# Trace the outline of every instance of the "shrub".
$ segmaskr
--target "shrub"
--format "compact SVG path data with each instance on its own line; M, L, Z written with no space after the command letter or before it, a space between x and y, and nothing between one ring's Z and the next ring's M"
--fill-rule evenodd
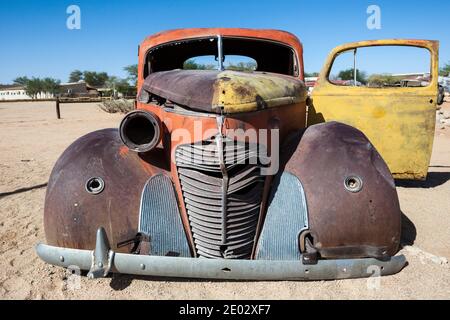
M118 100L106 100L99 104L99 107L103 110L109 113L126 113L131 111L134 110L134 100L130 100L120 99Z

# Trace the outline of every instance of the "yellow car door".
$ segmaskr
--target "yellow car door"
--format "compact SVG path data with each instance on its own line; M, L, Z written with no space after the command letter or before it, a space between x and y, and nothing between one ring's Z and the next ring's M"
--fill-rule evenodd
M416 40L380 40L351 43L337 47L329 55L321 72L317 83L312 93L308 111L308 125L314 124L326 121L339 121L360 129L370 140L385 160L394 177L400 179L426 179L432 150L435 126L436 101L438 96L438 55L439 45L438 41ZM358 81L359 74L364 72L358 68L358 51L375 47L406 48L418 48L425 52L428 57L427 64L429 71L422 76L413 74L390 74L374 75L368 78L365 84ZM347 79L335 78L331 79L331 70L336 59L345 52L352 54L352 80L348 80L348 72L341 71L340 76ZM395 66L394 62L383 56L383 61ZM368 55L372 61L382 56ZM406 55L398 64L407 59Z

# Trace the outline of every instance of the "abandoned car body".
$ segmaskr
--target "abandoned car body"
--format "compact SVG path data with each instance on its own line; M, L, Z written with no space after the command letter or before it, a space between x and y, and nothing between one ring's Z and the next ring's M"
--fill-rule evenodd
M402 269L406 261L402 255L396 255L400 244L401 214L393 177L377 150L360 130L329 117L324 106L326 93L320 86L313 91L319 96L310 102L303 80L302 45L295 36L282 30L216 29L186 29L163 32L147 38L139 48L138 94L136 109L124 117L119 128L96 131L78 139L62 155L54 167L47 189L44 217L47 244L37 244L37 253L46 262L63 267L76 266L89 272L88 277L104 277L110 272L175 277L269 280L282 279L311 280L368 277L378 270L380 275L394 274ZM211 55L217 60L217 70L184 70L185 62L193 57ZM255 70L245 71L227 70L224 60L234 55L250 57L256 61ZM322 109L328 122L319 123L316 116ZM436 43L420 42L416 46L433 46L430 50L437 50ZM316 109L307 116L308 104ZM421 174L422 167L409 169Z

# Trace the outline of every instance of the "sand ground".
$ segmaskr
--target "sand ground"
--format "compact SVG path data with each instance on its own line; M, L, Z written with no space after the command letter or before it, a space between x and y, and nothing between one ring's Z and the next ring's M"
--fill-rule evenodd
M122 116L103 112L94 104L79 104L61 105L63 120L56 120L53 103L0 103L0 299L255 299L450 299L450 267L446 260L450 258L450 128L437 128L429 179L424 183L403 183L397 187L404 218L403 252L410 264L397 275L382 278L376 290L366 279L313 282L269 282L201 281L144 278L124 275L115 275L105 279L91 280L82 276L77 290L68 285L66 270L45 264L36 256L33 247L36 243L45 241L42 217L46 184L51 170L58 157L67 146L78 137L93 130L117 126ZM443 108L450 111L450 102Z

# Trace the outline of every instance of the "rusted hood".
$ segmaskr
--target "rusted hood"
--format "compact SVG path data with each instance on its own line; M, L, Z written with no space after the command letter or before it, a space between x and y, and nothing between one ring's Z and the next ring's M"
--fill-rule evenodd
M278 74L259 72L247 72L208 70L172 70L150 74L145 80L143 87L147 91L176 103L199 111L220 113L222 108L224 113L230 113L245 112L281 106L306 101L307 93L304 83L296 78Z

